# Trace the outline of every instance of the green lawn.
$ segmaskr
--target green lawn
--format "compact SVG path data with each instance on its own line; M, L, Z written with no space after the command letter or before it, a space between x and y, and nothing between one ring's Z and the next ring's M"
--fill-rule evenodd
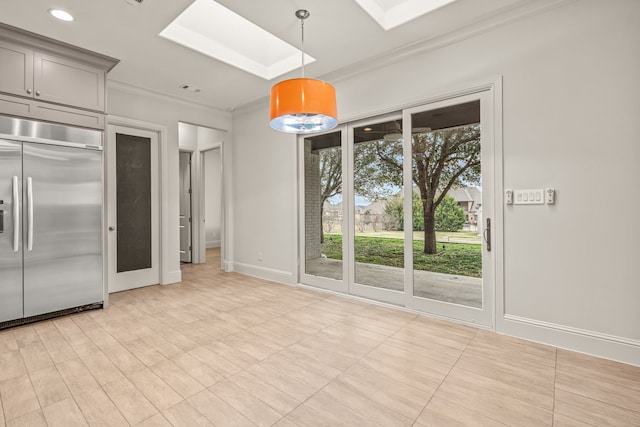
M482 271L482 246L475 244L438 243L438 253L434 255L429 255L422 253L423 241L414 240L413 245L414 269L450 274L457 274L472 277L481 277ZM355 236L355 252L356 262L399 267L404 267L404 240L389 238L376 238L360 236ZM342 234L325 234L325 241L322 245L322 253L333 259L342 259Z
M478 231L462 231L452 232L436 231L436 237L438 241L446 242L465 243L470 243L481 244L482 240ZM355 232L356 236L391 238L404 239L404 231L400 230L389 231L387 230L381 230L375 231L368 229L362 232L356 229ZM330 234L341 234L341 224L333 224ZM422 240L424 237L424 231L413 231L413 238L416 240Z
M462 243L470 243L481 244L481 238L477 231L472 231L444 232L436 231L436 241ZM356 231L356 236L389 238L404 239L404 231L399 231L368 231L362 232ZM413 231L413 239L422 241L424 237L424 231Z

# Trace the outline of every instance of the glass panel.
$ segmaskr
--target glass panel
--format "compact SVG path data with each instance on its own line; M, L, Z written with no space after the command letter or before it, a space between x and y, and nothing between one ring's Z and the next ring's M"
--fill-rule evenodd
M414 279L414 296L449 302L478 308L482 308L482 242L480 229L482 210L481 153L480 101L466 103L412 114L412 153L413 205L412 214L414 229L413 259Z
M402 120L394 120L354 128L354 232L355 282L375 287L404 291L404 244L402 210L402 181L403 153Z
M151 230L151 139L147 138L123 134L116 134L116 169L117 243L117 273L123 272L151 268L152 264L151 247L152 243Z
M342 236L342 161L341 131L305 138L304 142L305 206L305 273L307 274L341 280L343 275Z

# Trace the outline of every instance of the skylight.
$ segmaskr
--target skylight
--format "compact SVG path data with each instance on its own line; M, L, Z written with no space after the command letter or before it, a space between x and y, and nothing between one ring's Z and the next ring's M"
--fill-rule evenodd
M359 5L387 31L439 8L456 0L355 0Z
M159 35L172 41L260 77L269 80L301 67L301 51L213 0L196 0L167 26ZM305 53L305 63L308 64L316 60Z

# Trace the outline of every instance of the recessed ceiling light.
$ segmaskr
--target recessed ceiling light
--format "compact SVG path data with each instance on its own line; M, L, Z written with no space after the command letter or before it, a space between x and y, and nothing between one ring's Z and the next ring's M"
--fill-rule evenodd
M368 132L372 130L372 129L371 127L367 127L363 129L365 132Z
M69 13L63 10L59 9L49 9L49 13L54 17L60 20L67 22L73 21L74 17Z

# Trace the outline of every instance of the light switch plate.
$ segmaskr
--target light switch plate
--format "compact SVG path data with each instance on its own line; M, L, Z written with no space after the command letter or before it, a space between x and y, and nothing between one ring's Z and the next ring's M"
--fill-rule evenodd
M545 198L544 189L532 189L530 190L514 190L514 204L518 205L522 205L545 204Z

